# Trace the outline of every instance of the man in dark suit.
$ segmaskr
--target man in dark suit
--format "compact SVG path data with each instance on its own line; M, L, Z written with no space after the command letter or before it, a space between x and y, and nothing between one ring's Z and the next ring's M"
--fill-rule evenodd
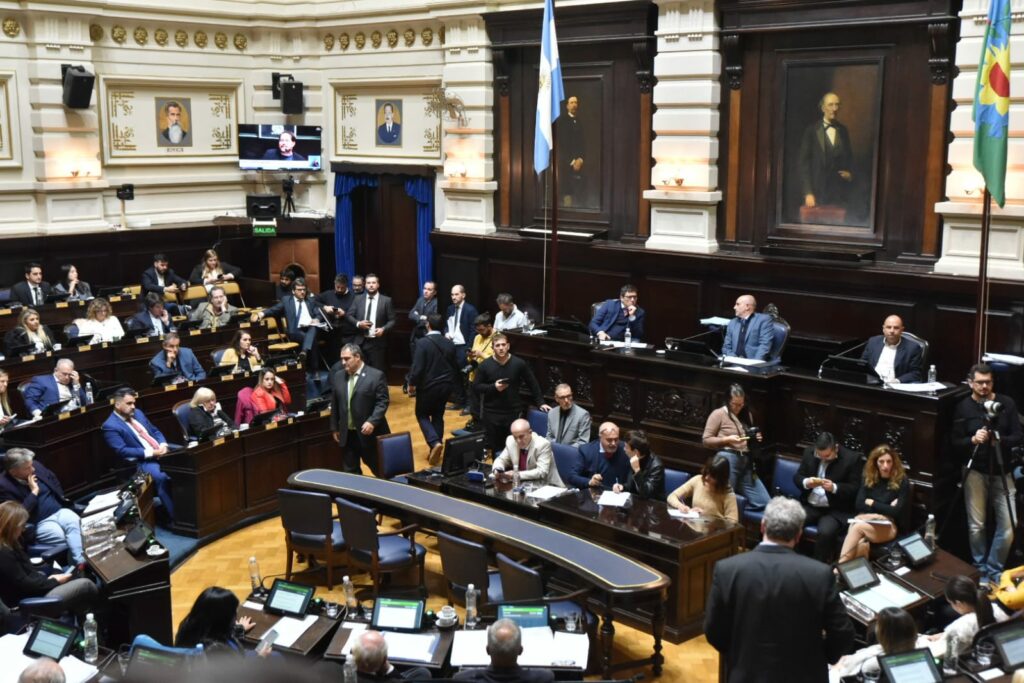
M35 540L37 544L53 547L66 544L75 564L85 563L81 533L81 519L73 509L73 504L65 495L57 476L40 462L34 462L35 454L30 450L23 448L10 448L3 457L3 473L0 477L0 501L13 501L25 507L29 514L29 522L34 525Z
M307 159L303 155L295 151L297 143L297 138L294 133L287 131L283 131L279 137L277 147L266 150L263 156L264 160L293 161L304 161Z
M414 327L410 337L410 357L414 356L416 343L420 339L426 334L426 322L427 316L438 312L438 304L436 296L436 284L432 281L426 281L423 286L422 296L418 298L415 304L408 314L409 319L413 322ZM408 374L404 385L408 386Z
M360 460L366 463L375 474L377 470L376 436L391 433L385 416L390 400L384 372L368 366L364 361L361 348L354 344L345 344L340 355L343 371L332 375L333 405L330 421L334 439L343 448L343 468L345 472L357 474L361 473Z
M40 306L44 304L47 296L51 293L51 285L47 282L43 281L43 277L41 264L33 262L25 265L25 280L12 285L10 292L11 301L17 301L27 306Z
M181 340L177 333L167 333L162 343L162 349L150 360L149 369L154 379L160 378L164 384L175 384L187 381L196 381L206 379L207 375L193 352L188 348L181 346Z
M415 414L430 451L428 461L430 465L436 465L440 460L444 435L444 418L445 406L459 369L456 364L454 344L441 334L442 318L435 312L428 315L425 323L426 335L416 342L409 378L409 393L415 396Z
M580 489L595 488L606 490L612 490L615 484L626 485L631 471L630 460L620 439L620 431L617 425L611 422L605 422L599 426L599 438L579 447L580 456L574 466L566 484Z
M446 313L446 328L445 335L454 345L457 364L464 364L467 359L466 352L472 344L475 334L474 326L478 313L477 309L466 300L466 291L463 285L457 284L451 288L451 298L452 304L448 306ZM463 409L467 408L466 380L465 375L460 374L456 380L454 400L456 409Z
M485 669L467 669L456 674L454 680L476 681L482 683L547 683L555 680L553 672L547 669L538 669L524 668L518 665L517 660L523 651L521 631L517 623L510 619L499 619L488 627L486 650L491 659L491 665Z
M590 332L600 340L623 341L626 329L630 329L632 341L640 341L644 338L645 311L638 306L638 290L632 284L626 284L620 290L620 299L609 299L601 305L589 323Z
M150 475L157 487L157 495L167 516L173 520L174 512L168 475L162 472L158 462L160 458L179 446L169 444L163 434L135 406L138 394L132 388L121 388L114 393L114 410L101 427L103 437L108 447L119 457L131 464L137 464L139 469Z
M380 285L378 276L369 272L364 278L365 294L356 297L348 316L351 322L355 323L359 331L354 342L362 347L364 360L369 366L383 371L387 371L387 335L395 324L395 315L391 298L379 292Z
M390 662L388 658L388 646L383 634L373 629L367 629L353 634L354 642L351 649L351 655L357 671L357 683L375 683L379 681L410 680L419 681L428 680L432 677L430 671L423 667L415 667L399 672ZM341 680L341 676L337 676L337 680ZM336 674L329 677L335 678Z
M836 556L839 542L845 537L848 519L854 515L854 508L862 470L861 454L837 444L833 435L828 432L820 432L814 445L806 448L799 467L793 478L795 486L801 490L801 499L808 523L817 526L818 534L815 544L815 558L823 562L833 562Z
M756 300L752 295L746 294L738 297L734 305L735 318L730 321L726 329L722 350L722 355L757 360L768 360L771 352L774 335L772 316L756 312Z
M794 552L805 522L804 511L796 501L777 496L767 505L761 524L763 540L753 551L721 560L715 565L712 584L705 614L704 632L708 641L725 658L728 683L826 683L829 679L828 666L853 649L854 628L838 594L835 577L828 566Z
M141 278L141 285L143 294L153 293L159 294L162 301L164 293L171 293L176 294L184 291L189 287L186 279L179 276L170 268L167 257L161 252L153 255L153 266L144 271Z
M145 330L145 335L158 337L168 333L172 330L171 318L164 301L163 295L151 292L145 295L143 305L144 309L127 320L127 330L140 333Z
M292 285L292 295L283 297L281 301L269 308L253 314L252 318L254 322L269 316L279 316L284 315L289 339L301 344L300 359L304 361L308 359L307 374L315 374L319 368L319 356L317 338L320 328L320 305L315 298L309 296L305 278L296 278Z
M348 277L344 273L340 273L335 276L333 289L321 292L316 298L334 328L327 335L327 359L335 359L339 357L341 348L346 344L354 342L358 334L358 329L353 320L349 318L348 314L353 307L356 295L348 286Z
M549 411L547 417L548 424L546 437L550 442L579 447L590 441L592 420L590 414L583 408L574 402L572 389L569 384L562 383L555 386L554 395L559 408Z
M384 122L378 127L377 136L378 145L401 146L401 124L394 121L394 106L390 103L385 103L383 108L384 118Z
M901 340L904 329L903 320L898 315L890 315L884 321L882 330L884 334L871 337L865 345L861 358L871 364L879 376L889 384L905 382L921 382L923 377L922 372L922 351L920 345L910 340Z
M54 372L48 375L41 375L33 377L23 390L22 394L24 402L28 410L34 415L38 415L50 405L60 402L66 402L62 408L62 412L86 406L88 402L85 390L73 362L67 358L56 361Z
M852 181L852 149L847 128L837 120L841 98L835 93L825 93L818 104L823 116L806 128L801 138L798 160L804 204L808 207L828 205L845 205Z

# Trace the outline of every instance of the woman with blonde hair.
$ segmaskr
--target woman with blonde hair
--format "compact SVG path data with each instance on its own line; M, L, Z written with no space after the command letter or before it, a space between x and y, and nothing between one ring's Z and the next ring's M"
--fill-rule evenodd
M26 307L19 316L19 324L8 332L4 340L5 349L9 355L14 351L20 349L21 354L41 353L53 349L54 345L54 335L41 321L39 313L34 309Z
M8 389L9 385L9 375L6 370L0 369L0 431L7 427L14 419L14 412L11 407L9 401Z
M194 267L190 274L189 280L190 284L201 284L206 286L208 292L218 282L237 280L241 273L240 269L220 260L216 250L209 249L204 252L202 261Z
M104 298L95 298L88 305L85 318L76 319L73 323L78 329L78 336L92 335L90 344L116 341L124 337L124 330L119 320L112 313L112 308L108 300Z
M217 433L233 430L237 428L233 420L220 408L215 392L211 389L203 387L198 389L190 402L191 409L188 416L188 431L190 437L198 439L211 432L214 427L218 427Z
M884 444L873 449L869 455L863 471L862 483L856 501L856 522L851 523L838 560L842 562L858 557L867 557L871 543L887 543L897 537L898 524L903 518L903 511L909 503L909 481L898 453L888 445Z

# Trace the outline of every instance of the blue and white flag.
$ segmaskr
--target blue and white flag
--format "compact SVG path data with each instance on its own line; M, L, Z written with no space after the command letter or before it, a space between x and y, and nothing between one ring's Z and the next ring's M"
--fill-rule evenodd
M552 125L560 114L560 104L564 99L564 94L554 21L553 0L545 0L542 33L535 133L534 158L534 168L538 175L550 166L550 155L552 148Z

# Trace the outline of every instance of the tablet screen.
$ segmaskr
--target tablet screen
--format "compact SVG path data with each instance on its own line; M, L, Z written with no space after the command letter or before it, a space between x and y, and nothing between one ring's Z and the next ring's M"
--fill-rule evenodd
M906 653L880 657L879 662L890 683L940 683L942 678L935 664L931 653L927 648Z
M70 649L78 630L75 627L46 619L41 619L35 627L26 645L24 652L30 656L43 657L48 657L58 661L64 657Z
M915 533L908 537L899 541L899 544L910 558L913 563L919 562L931 556L933 551L920 535Z
M1017 669L1024 665L1024 626L1017 626L1013 628L1002 630L992 636L1002 659L1004 669L1008 671Z
M848 587L849 591L853 592L869 586L876 584L879 580L867 560L863 558L858 558L853 560L839 564L838 569Z
M412 631L420 628L425 603L421 600L407 600L381 597L375 602L372 623L373 627L379 629Z
M498 610L498 619L507 618L517 622L520 628L524 628L544 626L549 626L548 613L548 605L499 605Z
M305 614L309 603L313 596L315 588L303 585L275 579L269 596L266 602L266 609L275 612L301 616Z
M170 671L181 665L184 660L184 655L139 645L135 645L132 649L132 655L126 673L127 680L145 680L166 675Z

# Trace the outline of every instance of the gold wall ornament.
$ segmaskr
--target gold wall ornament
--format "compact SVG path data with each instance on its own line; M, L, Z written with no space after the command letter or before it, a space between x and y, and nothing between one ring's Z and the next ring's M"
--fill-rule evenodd
M211 132L212 141L211 150L224 150L231 149L233 143L232 130L232 125L229 123L222 128L213 128Z
M11 17L3 18L2 28L5 35L10 38L15 38L20 34L21 28L19 22L15 19Z
M231 119L231 96L226 94L216 94L209 94L210 111L212 118L222 118Z
M416 35L414 29L409 28L404 31L403 36L406 47L412 47L414 44Z
M340 34L338 39L340 48L343 51L347 50L350 45L350 36L346 33Z
M354 39L356 48L361 50L365 47L366 39L365 35L361 32L356 32Z
M116 25L112 28L111 35L114 41L120 44L122 44L126 41L127 37L127 31L124 27L119 25Z
M390 48L396 47L398 43L399 35L397 31L393 29L389 29L386 34L387 43Z
M196 31L194 35L194 41L196 45L200 48L205 48L208 44L208 38L207 34L203 31Z
M136 27L133 33L133 36L137 44L141 46L145 45L148 41L148 31L143 27Z
M441 151L441 135L440 128L438 125L438 129L424 129L424 143L421 150L426 153L436 153Z
M446 36L446 30L444 25L440 25L438 32L438 37L440 45L444 45Z
M333 34L326 34L323 38L323 42L325 50L329 52L333 49L335 43L335 39Z
M356 105L358 101L358 96L352 95L340 95L340 111L342 119L355 118L357 115L357 110Z
M113 117L130 116L134 113L133 101L136 94L132 91L111 91L110 94L111 113Z
M111 125L111 146L114 151L135 151L137 147L134 138L134 128L129 126L123 128L113 123Z
M226 48L228 44L228 38L226 34L222 32L216 32L214 38L214 43L216 47L222 50Z
M380 31L376 30L371 33L371 40L372 46L376 49L380 47L382 42L382 35Z
M247 37L243 34L237 32L234 36L234 45L238 50L243 51L247 48Z
M98 42L104 38L105 34L104 30L102 26L96 24L92 24L89 29L90 35L90 39L94 42Z
M175 42L178 46L183 48L187 46L188 40L188 35L186 31L180 29L175 32Z
M428 27L423 29L421 33L421 38L423 45L428 47L432 44L433 40L433 33L432 29Z
M357 140L356 127L341 126L342 146L343 150L358 150L358 144Z
M168 33L165 29L161 28L157 28L154 32L154 40L158 45L162 46L166 46L168 42Z

